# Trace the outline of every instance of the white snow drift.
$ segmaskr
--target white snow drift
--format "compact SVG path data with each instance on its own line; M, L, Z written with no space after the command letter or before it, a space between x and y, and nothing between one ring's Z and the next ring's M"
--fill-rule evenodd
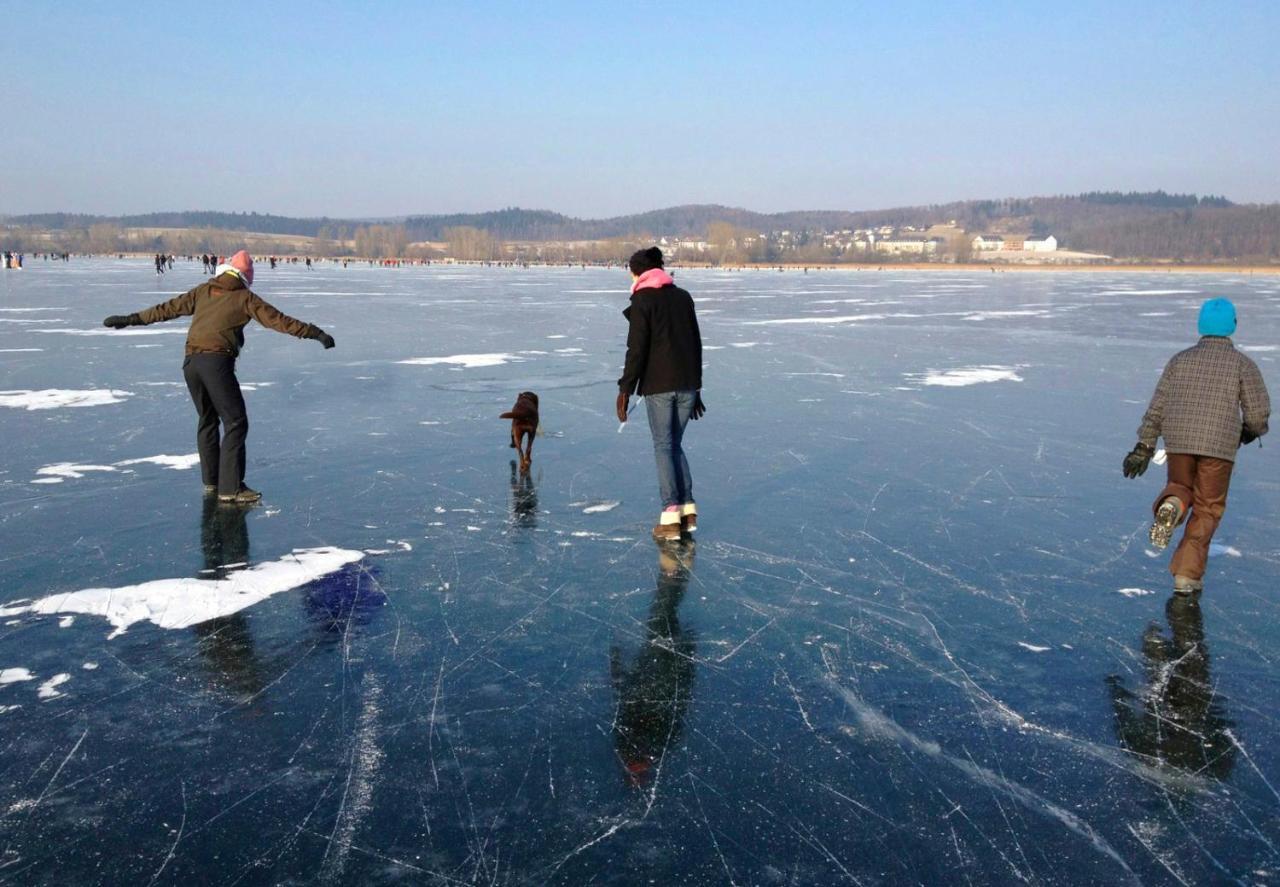
M42 410L66 407L85 407L106 405L124 402L125 398L133 396L132 392L108 389L91 389L83 390L61 389L45 389L41 390L18 390L0 391L0 406L14 408L32 410Z
M278 561L263 563L220 579L178 578L157 580L118 588L94 588L54 595L14 606L0 608L0 617L28 613L47 615L73 613L105 617L116 628L109 637L116 637L137 622L147 620L162 628L179 629L236 613L279 593L298 587L335 572L364 558L363 552L329 547L296 550Z
M928 386L959 387L1002 381L1022 382L1022 377L1017 374L1018 367L988 365L958 368L940 371L932 370L922 375L912 376Z
M439 357L429 357L415 358L398 361L399 364L424 366L439 365L454 365L468 369L499 366L518 359L514 355L503 353L489 353L487 354L462 354Z

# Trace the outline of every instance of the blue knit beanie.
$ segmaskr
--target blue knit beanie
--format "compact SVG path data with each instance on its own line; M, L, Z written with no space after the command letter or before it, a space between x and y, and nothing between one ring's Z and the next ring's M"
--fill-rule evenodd
M1203 304L1199 314L1198 331L1201 336L1214 336L1229 337L1235 333L1237 325L1237 319L1235 307L1232 302L1224 298L1215 298L1207 301Z

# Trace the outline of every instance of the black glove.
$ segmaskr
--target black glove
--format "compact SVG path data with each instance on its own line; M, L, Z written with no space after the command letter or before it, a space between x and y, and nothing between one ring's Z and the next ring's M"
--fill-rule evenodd
M1244 446L1249 444L1258 439L1258 435L1252 432L1246 427L1242 427L1240 442L1240 446Z
M617 395L616 404L616 412L618 420L622 423L627 421L628 415L629 393L621 392Z
M692 420L698 420L705 414L706 409L699 391L696 395L691 415Z
M1125 458L1123 462L1123 473L1126 478L1133 478L1143 475L1147 469L1155 450L1146 444L1139 442Z
M137 312L126 316L116 315L109 316L103 320L103 326L115 329L122 329L129 326L136 325L143 325Z
M320 331L315 337L323 346L326 350L334 348L336 343L332 336L322 331Z

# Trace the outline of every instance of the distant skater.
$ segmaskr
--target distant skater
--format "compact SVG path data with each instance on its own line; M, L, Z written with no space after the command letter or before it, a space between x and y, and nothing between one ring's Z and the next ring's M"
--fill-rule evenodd
M1157 549L1166 548L1177 526L1186 521L1186 529L1169 565L1176 593L1201 592L1211 540L1225 512L1229 484L1238 448L1267 434L1270 409L1269 394L1257 365L1234 347L1230 337L1236 332L1237 318L1233 303L1220 298L1204 302L1198 320L1199 343L1175 355L1165 368L1141 423L1138 442L1123 462L1124 477L1138 477L1146 471L1159 437L1163 436L1167 455L1167 484L1154 503L1150 540Z
M134 314L106 317L103 325L115 329L167 321L182 316L192 316L182 371L198 414L197 437L205 494L217 493L219 503L252 504L262 496L244 484L248 419L242 394L235 372L235 361L244 343L243 329L252 319L278 332L321 342L326 349L334 348L334 339L320 328L285 315L252 292L253 259L244 249L216 268L216 276L172 300ZM219 441L219 422L223 433Z
M626 357L615 406L619 422L627 422L630 395L644 396L652 438L663 510L653 532L656 541L679 541L682 532L691 533L697 529L697 513L690 470L681 444L688 420L698 419L706 412L699 392L702 386L702 345L694 304L689 292L675 286L674 280L664 269L663 253L657 246L635 252L628 261L633 280L630 306L623 312L629 323Z

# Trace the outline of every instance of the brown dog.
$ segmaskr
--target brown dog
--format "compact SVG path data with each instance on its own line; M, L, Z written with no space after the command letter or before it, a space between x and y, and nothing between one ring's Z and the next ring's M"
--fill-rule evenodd
M520 470L527 473L531 465L533 444L539 425L539 398L534 392L525 391L518 394L513 410L501 414L500 418L512 420L510 447L517 449L520 456ZM525 449L521 450L522 438L526 438Z

